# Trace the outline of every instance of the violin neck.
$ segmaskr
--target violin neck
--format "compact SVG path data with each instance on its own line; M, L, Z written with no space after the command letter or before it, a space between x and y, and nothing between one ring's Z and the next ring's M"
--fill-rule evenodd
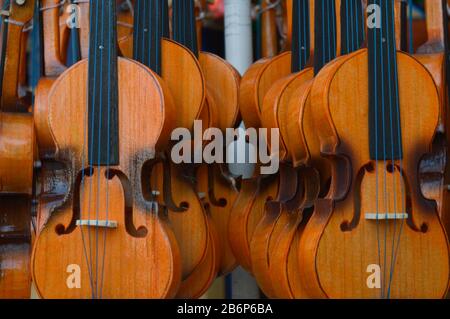
M187 47L198 57L199 54L198 49L195 10L194 1L178 0L173 0L172 6L173 10L172 20L173 32L173 39L177 42Z
M292 73L298 72L304 69L307 65L310 58L311 48L311 33L310 4L310 0L293 0L292 21L292 66L291 64Z
M81 50L80 35L78 26L75 26L70 28L70 33L67 58L67 65L70 66L76 63L81 60L82 57ZM75 4L75 0L70 0L70 3L75 6L72 7L72 10L83 10L77 8L81 8ZM74 13L79 15L75 17L79 21L77 21L79 24L81 13L82 12L71 12L72 16Z
M427 16L426 20L428 39L428 43L433 44L433 48L434 47L440 48L443 52L447 46L448 48L448 25L447 0L426 0L425 3Z
M88 110L89 133L88 138L89 148L89 160L91 165L107 166L119 164L118 109L118 82L117 31L116 0L90 0L90 21L89 52L88 89L89 93Z
M262 57L273 57L277 55L278 49L277 37L276 16L276 12L273 8L269 8L270 4L265 1L261 1L261 9L263 13L261 13L261 24L262 46L261 44L262 52Z
M21 5L12 0L9 5L9 16L3 18L3 38L1 68L2 73L1 90L1 110L8 112L26 112L18 101L19 76L23 55L25 48L24 34L23 32L25 24L33 18L35 4L35 0L30 0ZM11 23L7 22L11 19ZM5 77L7 74L7 80Z
M372 160L397 160L403 158L400 118L397 63L397 53L395 31L395 24L394 1L388 0L369 0L369 11L376 17L368 22L373 24L368 30L369 80L369 122L370 144L370 152Z
M341 17L340 21L341 29L341 54L348 54L356 51L362 47L365 37L364 15L363 13L362 0L341 0L341 4L340 13Z
M167 0L158 1L136 0L135 5L134 34L134 44L133 53L134 59L142 63L150 68L155 72L161 75L161 57L162 53L161 40L162 37L170 38L169 29L168 7Z
M315 30L314 43L315 41L314 50L314 72L316 74L329 62L335 59L337 55L337 38L336 9L335 0L315 0Z
M59 0L40 0L41 8L46 8L42 12L42 17L44 40L44 51L45 71L45 75L51 77L55 77L64 71L65 67L61 62L60 49L59 24Z

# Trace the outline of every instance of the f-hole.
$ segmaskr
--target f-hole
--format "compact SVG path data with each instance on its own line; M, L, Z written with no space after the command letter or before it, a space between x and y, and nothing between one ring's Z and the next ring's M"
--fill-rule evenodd
M189 208L189 203L185 202L180 202L180 206L176 205L173 199L172 194L172 188L171 184L172 176L172 169L170 163L166 160L164 161L163 162L163 191L164 201L168 209L173 212L180 213L187 211Z
M215 174L213 165L208 165L208 191L209 199L212 205L219 207L226 207L228 203L228 201L224 198L217 198L215 192L214 184L215 178Z
M105 172L105 177L111 181L116 176L120 180L124 194L124 203L125 225L127 233L131 236L137 238L142 238L146 237L148 233L148 229L144 226L139 226L137 229L133 221L133 191L131 183L125 174L118 170L110 169Z
M342 232L349 232L353 230L359 224L361 213L361 187L362 181L366 171L370 173L375 170L373 163L369 163L362 167L359 171L357 175L355 180L354 193L354 215L351 221L346 220L342 222L340 227Z
M71 221L67 227L59 223L55 228L55 232L59 235L67 235L73 232L77 226L76 223L80 218L81 214L80 213L81 210L80 205L80 188L84 178L92 176L94 171L92 168L85 168L78 173L74 184L75 185L73 193L72 217Z
M401 174L402 179L405 186L404 192L405 202L405 210L408 215L407 221L407 224L413 231L425 233L428 231L428 225L425 223L421 224L420 227L416 225L414 221L412 205L411 190L411 186L409 183L407 177L406 179L405 171L401 169L398 165L395 165L395 167Z
M105 172L105 178L111 180L117 177L121 183L124 194L124 213L125 227L128 234L136 238L142 238L147 236L148 232L147 228L143 226L136 228L133 221L133 193L131 184L127 177L121 171L110 169ZM59 235L66 235L72 233L77 227L76 223L80 218L81 214L80 201L80 190L83 177L90 177L93 175L94 169L90 168L86 168L78 173L75 184L73 199L73 208L72 219L67 227L59 223L55 228L56 233Z
M189 204L186 202L181 202L180 206L176 205L174 200L172 196L171 175L172 174L170 164L167 160L161 159L155 159L157 160L152 160L145 163L142 170L142 175L141 175L143 195L147 201L154 201L153 188L151 181L151 177L155 168L157 164L163 164L163 197L164 203L167 209L173 212L181 213L186 211L189 207Z

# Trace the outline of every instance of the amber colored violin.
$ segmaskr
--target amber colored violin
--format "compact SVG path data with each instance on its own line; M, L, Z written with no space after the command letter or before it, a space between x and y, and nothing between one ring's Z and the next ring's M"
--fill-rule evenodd
M195 173L195 167L191 164L187 166L194 170L193 176L191 176L192 187L197 193L203 197L203 203L208 221L209 239L209 249L204 260L182 284L177 296L179 298L187 298L189 297L198 298L206 292L213 282L220 270L222 258L220 247L222 247L220 240L218 228L214 222L212 213L213 207L210 203L209 194L197 184L197 180L207 181L208 175L203 173L204 171L200 169ZM195 15L195 6L193 1L176 0L172 2L172 16L173 36L174 40L186 46L199 59L201 54L199 48L199 43L197 37L199 25ZM211 126L218 127L220 122L219 109L219 102L221 97L216 89L213 92L207 85L205 103L199 119L206 128ZM221 83L218 74L215 74L214 85ZM218 58L212 55L210 58L212 64L217 63ZM203 73L205 66L212 66L211 64L201 65ZM193 151L197 153L197 148Z
M42 33L39 35L42 39L42 52L44 64L43 76L39 81L35 91L34 116L35 116L37 140L39 146L40 158L50 158L54 155L56 148L54 141L49 128L48 119L48 95L56 78L67 69L62 59L60 51L59 22L59 0L43 0L39 2L41 19L42 23Z
M134 37L133 42L135 59L143 63L159 73L173 94L177 115L173 118L175 127L191 129L204 104L206 91L204 79L199 63L194 53L180 43L169 40L169 21L168 6L166 1L159 2L155 1L150 2L135 0ZM170 158L170 146L151 166L152 171L150 185L150 191L153 199L164 204L167 209L169 219L179 245L182 259L182 283L177 292L178 297L181 293L186 298L195 297L205 289L205 281L212 281L210 272L205 272L204 262L211 268L215 267L214 259L211 259L212 250L210 230L211 226L202 202L179 165L175 165ZM190 277L200 271L204 275L203 280L194 281L197 285L185 284ZM180 74L185 76L185 80L180 80ZM178 11L180 20L183 15ZM159 36L150 37L152 33ZM195 27L191 28L195 33Z
M279 144L279 157L281 161L285 162L289 172L283 183L289 178L287 192L280 187L279 194L286 193L270 200L264 207L264 213L253 234L250 247L253 273L264 293L269 297L278 297L275 288L279 282L272 282L270 266L272 262L271 257L286 224L289 220L289 214L283 214L282 209L288 202L300 204L305 193L305 188L303 184L303 179L290 164L288 153L281 133ZM310 53L308 49L309 47L310 28L309 11L309 1L295 2L291 11L296 16L293 20L295 25L290 62L293 74L276 81L265 95L261 115L261 121L263 126L270 129L279 128L279 115L287 105L296 85L295 80L298 71L305 67ZM302 21L302 26L298 25L299 21ZM298 33L300 27L304 28ZM287 264L283 263L280 267ZM272 140L269 137L268 142ZM298 51L303 48L302 52Z
M368 0L370 14L379 9L377 23L381 28L368 28L367 49L360 50L340 59L324 68L315 79L311 94L312 102L315 106L314 121L320 140L321 151L333 167L331 187L327 197L316 202L314 213L305 227L298 251L299 269L302 281L310 297L349 298L440 298L445 296L449 282L449 259L448 240L438 215L435 201L426 199L420 188L418 167L424 155L430 151L433 138L439 122L439 106L440 98L432 77L424 66L411 56L396 49L394 21L394 2L385 0Z
M32 18L34 10L35 1L30 0L20 5L15 2L1 2L3 13L8 12L7 16L3 16L1 28L2 36L0 80L1 95L0 104L0 235L0 298L30 298L31 279L29 264L32 232L31 227L31 198L33 190L33 174L36 148L35 144L34 125L29 103L20 88L24 65L26 65L23 54L25 41L24 27Z
M251 272L250 242L254 231L264 212L263 208L267 199L274 199L278 197L279 181L276 180L281 176L259 176L256 173L253 178L243 180L240 192L234 203L228 226L228 235L230 246L239 264L246 270ZM239 94L240 113L247 128L261 128L261 110L264 96L276 80L286 76L290 73L291 52L286 52L271 58L263 58L252 65L242 77Z
M310 80L299 86L289 103L290 111L294 110L297 126L292 126L285 128L289 135L291 130L302 131L304 144L300 143L296 145L290 141L290 145L297 150L293 154L305 154L305 158L293 157L295 167L298 167L299 179L303 182L304 194L301 202L292 201L284 206L282 214L289 216L283 230L276 240L276 244L270 258L271 277L275 284L274 288L278 297L289 298L307 298L308 294L301 281L297 259L299 242L303 235L303 231L309 220L313 206L319 195L324 196L328 190L330 174L329 168L320 161L320 152L311 119L315 110L311 100L310 92L313 81ZM364 37L364 28L362 6L360 0L343 0L341 1L324 1L320 3L315 3L314 13L315 19L315 30L314 43L315 51L314 58L316 62L314 66L314 74L318 74L322 67L331 59L324 54L336 49L336 53L347 54L357 50L362 44ZM324 28L334 30L324 39ZM286 117L280 117L284 119L280 121L283 125L290 125ZM301 147L305 148L300 153ZM275 276L277 272L279 276Z
M167 144L168 136L165 130L165 121L171 122L170 105L173 101L167 88L156 75L136 62L117 57L117 37L116 2L111 0L90 1L90 40L88 60L84 60L74 65L62 74L54 84L49 97L49 124L57 146L56 160L66 165L70 188L62 204L53 210L49 219L37 237L31 262L33 278L39 295L44 298L163 298L175 296L181 277L181 266L179 252L175 237L166 221L160 213L158 203L149 201L146 193L149 181L142 179L146 163L155 158L157 146ZM81 281L68 279L68 272L78 272Z
M34 107L36 127L36 133L39 146L40 157L49 159L53 157L55 152L55 144L49 128L47 119L48 115L48 111L47 100L49 91L57 77L67 68L66 65L71 65L83 58L87 58L88 53L89 33L89 2L85 2L77 3L73 0L68 1L64 3L63 10L64 14L60 16L61 1L55 0L41 0L40 6L42 25L42 34L41 34L43 46L42 51L44 63L44 73L38 84L35 94L35 103ZM133 31L129 27L131 12L124 9L120 9L118 15L118 27L119 47L121 52L127 52L129 45L125 42Z
M219 237L220 265L219 275L223 275L232 271L237 265L236 260L228 244L228 224L231 208L238 194L237 183L233 177L228 173L225 165L216 163L211 165L202 165L197 172L198 191L205 194L211 216ZM207 97L207 103L214 101L214 107L210 109L210 113L214 113L217 118L216 123L209 127L219 128L224 135L228 128L234 128L237 124L239 120L239 106L238 101L240 80L240 76L236 69L227 62L214 54L200 51L199 54L199 61L206 81ZM204 123L209 122L202 119ZM206 7L202 11L206 11Z
M447 152L446 132L448 129L447 117L448 111L446 68L447 68L446 53L449 44L448 31L447 5L446 1L426 1L426 28L428 36L427 42L419 47L415 56L429 71L433 78L438 88L440 97L440 113L439 124L433 142L433 150L430 156L426 156L424 161L422 161L420 170L422 190L427 198L432 198L437 202L440 215L443 218L444 226L447 227L448 211L444 187L444 180L442 177L445 173L448 150Z

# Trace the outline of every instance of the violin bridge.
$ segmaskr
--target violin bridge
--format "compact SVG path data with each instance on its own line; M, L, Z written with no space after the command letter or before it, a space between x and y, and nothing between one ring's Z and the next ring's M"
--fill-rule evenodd
M408 218L408 214L406 213L366 213L365 215L365 219L368 220L397 220L406 219Z
M77 220L76 225L79 226L84 226L102 228L111 228L111 229L119 227L117 221L97 220Z

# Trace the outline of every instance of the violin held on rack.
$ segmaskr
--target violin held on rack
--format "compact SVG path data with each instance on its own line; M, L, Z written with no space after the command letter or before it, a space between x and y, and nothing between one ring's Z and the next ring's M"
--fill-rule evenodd
M32 262L32 275L39 295L44 298L159 298L170 297L175 294L181 279L181 267L178 247L174 235L159 212L159 204L146 199L143 188L150 182L141 180L143 165L155 157L158 140L167 140L168 136L162 135L166 114L166 106L173 102L167 89L150 70L135 62L117 57L117 42L116 1L110 0L90 1L90 23L91 27L88 59L74 65L61 75L54 84L49 97L49 124L57 146L56 159L65 164L70 180L70 187L63 204L52 211L51 216L37 237L34 247ZM65 275L72 269L79 271L81 283L80 289L70 289ZM140 279L139 285L133 280L137 275Z

